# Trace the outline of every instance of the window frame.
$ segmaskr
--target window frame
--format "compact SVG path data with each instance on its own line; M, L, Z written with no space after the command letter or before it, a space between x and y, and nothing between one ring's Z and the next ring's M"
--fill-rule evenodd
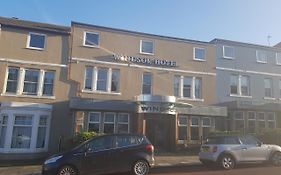
M276 65L281 65L281 52L276 52L276 55L275 56L276 56ZM280 59L279 61L277 60ZM280 62L279 62L280 61Z
M268 58L267 51L263 50L256 50L256 62L259 63L266 64L268 60ZM259 60L259 56L262 52L263 55L264 53L266 57L265 60Z
M97 132L101 132L101 127L102 123L100 122L102 121L101 118L101 112L94 112L92 111L88 113L88 122L87 126L88 124L87 129L89 132L89 125L92 124L98 124L99 126L99 131ZM90 116L92 114L98 114L99 120L99 122L97 122L91 121Z
M233 60L231 59L235 59L235 48L232 46L223 45L223 58ZM226 48L230 48L233 49L234 56L233 57L229 56L226 56L225 53Z
M200 47L193 47L193 60L205 62L203 61L206 61L206 48ZM196 57L196 49L203 50L204 52L204 58L203 59L197 58Z
M34 50L44 50L46 49L47 39L47 35L42 33L30 32L29 33L27 39L27 41L26 48ZM44 36L44 47L42 48L38 47L34 47L30 46L31 36L31 35Z
M248 75L234 74L230 74L229 89L230 87L230 96L235 97L246 97L250 98L252 97L251 94L251 87L250 76ZM242 79L243 77L247 77L247 88L248 92L245 96L245 94L242 94ZM231 81L232 77L236 77L235 78L237 81L237 86L236 84L237 90L237 94L231 92L231 86L232 88Z
M115 112L105 112L103 116L103 134L104 132L105 134L104 129L105 124L109 124L113 125L113 133L112 134L116 133L116 116L117 116ZM114 118L114 120L115 121L111 122L106 121L106 115L108 114L112 114Z
M21 69L20 67L8 66L7 65L6 69L5 84L4 82L3 94L18 94L19 90L20 83ZM9 79L9 72L10 68L14 69L18 69L17 79L16 82L17 84L15 92L7 92L8 83Z
M139 49L140 53L141 54L150 55L154 55L155 53L155 42L153 40L141 39L140 42L140 51ZM152 44L152 53L147 52L143 52L143 47L142 49L143 43L144 42L151 42Z
M100 33L96 32L86 31L84 31L83 36L84 34L83 39L83 46L86 47L95 48L99 48L100 46ZM98 44L96 45L90 45L86 44L86 39L87 33L97 35L98 37Z
M274 93L273 86L273 79L271 78L264 78L264 98L274 98L274 94L272 93ZM269 80L270 90L270 96L267 96L266 93L266 88L267 90L266 85L266 80Z
M115 116L117 116L117 133L121 133L119 131L119 125L128 125L128 129L127 133L131 132L130 131L130 114L128 113L119 113ZM128 122L119 122L119 116L121 115L126 115L128 119Z
M151 72L143 72L142 77L142 86L141 93L144 94L150 95L153 94L153 73ZM149 84L144 84L144 75L150 75L150 86ZM149 85L150 87L150 93L144 93L144 86L148 86Z

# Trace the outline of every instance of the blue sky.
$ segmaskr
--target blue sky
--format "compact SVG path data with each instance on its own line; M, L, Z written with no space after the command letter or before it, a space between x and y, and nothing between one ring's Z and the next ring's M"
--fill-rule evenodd
M270 44L273 45L281 42L281 0L44 0L6 0L1 2L0 9L0 16L9 17L17 17L21 19L65 25L70 25L71 21L124 29L149 33L205 41L209 41L215 38L219 38L264 45L268 45L267 35L271 35Z

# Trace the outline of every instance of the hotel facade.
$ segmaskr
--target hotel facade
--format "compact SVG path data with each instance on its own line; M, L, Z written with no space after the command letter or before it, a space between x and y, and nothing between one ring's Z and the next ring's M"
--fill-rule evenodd
M140 133L145 134L158 150L173 151L181 148L197 146L201 144L212 131L237 130L246 133L258 132L262 128L275 128L280 127L280 104L281 74L279 70L281 61L280 54L280 47L269 47L230 41L217 39L207 42L185 39L111 28L76 22L72 22L70 27L60 26L0 17L0 155L0 159L23 159L43 157L61 150L78 132L93 131L103 133Z

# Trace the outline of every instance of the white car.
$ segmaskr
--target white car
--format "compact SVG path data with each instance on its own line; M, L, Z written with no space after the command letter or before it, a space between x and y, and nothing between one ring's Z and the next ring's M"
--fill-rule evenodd
M264 144L254 137L249 135L244 136L219 136L209 137L206 143L202 145L199 155L199 159L204 165L208 165L211 163L215 163L225 169L230 169L234 168L236 164L247 162L270 162L276 166L281 166L281 147L277 145L272 145Z

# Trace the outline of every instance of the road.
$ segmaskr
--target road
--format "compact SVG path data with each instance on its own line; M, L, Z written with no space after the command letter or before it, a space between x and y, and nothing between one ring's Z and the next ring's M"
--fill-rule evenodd
M248 165L241 165L231 170L223 170L218 168L210 167L205 167L201 165L188 166L176 167L163 167L152 169L149 175L207 175L205 174L212 175L281 175L281 167L274 167L270 165L250 164L246 164Z

